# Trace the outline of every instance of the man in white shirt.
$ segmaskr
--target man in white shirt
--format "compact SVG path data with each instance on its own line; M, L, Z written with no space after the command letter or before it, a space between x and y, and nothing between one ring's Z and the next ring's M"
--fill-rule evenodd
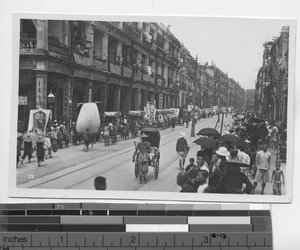
M254 192L258 182L262 182L262 188L261 192L262 196L264 194L264 190L267 182L270 182L269 172L270 166L271 157L271 153L267 151L269 145L265 144L263 145L263 149L256 154L256 162L257 170L253 186L252 194L254 194Z
M250 156L246 153L242 151L239 149L238 148L238 152L237 156L238 160L245 164L250 165Z

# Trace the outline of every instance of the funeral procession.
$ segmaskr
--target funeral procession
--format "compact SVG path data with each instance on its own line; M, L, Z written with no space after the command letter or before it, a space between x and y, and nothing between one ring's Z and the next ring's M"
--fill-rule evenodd
M174 18L163 22L134 22L20 19L20 34L19 63L16 146L16 157L13 166L16 170L16 187L21 188L126 191L176 192L259 195L286 195L287 132L288 116L288 78L289 26L277 25L262 27L254 26L262 32L267 32L260 39L247 39L256 45L246 45L239 36L230 38L232 45L227 45L227 35L236 27L217 27L220 37L211 36L211 32L203 33L201 26L211 27L215 24L204 21L197 28L183 20ZM249 28L248 34L256 31ZM237 22L231 25L241 25Z

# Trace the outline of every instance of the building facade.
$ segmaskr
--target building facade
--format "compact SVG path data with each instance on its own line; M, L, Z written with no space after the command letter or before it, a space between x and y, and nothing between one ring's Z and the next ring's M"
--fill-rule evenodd
M288 63L289 41L289 26L284 26L281 31L279 37L273 39L273 41L266 42L264 45L263 60L262 66L258 72L255 91L255 110L260 116L273 121L281 121L286 124L287 120L288 89Z
M159 109L178 107L186 108L195 100L195 105L201 108L216 105L227 106L231 96L241 97L235 91L242 91L236 87L235 81L231 82L226 74L214 65L200 65L196 59L192 57L188 50L171 32L169 28L160 23L142 22L119 22L22 19L20 25L19 94L19 121L28 119L29 109L44 108L51 108L53 112L53 119L64 121L76 120L78 114L77 108L80 103L95 102L99 103L99 110L101 114L107 111L119 111L126 114L131 110L143 110L144 106L149 102ZM52 104L48 96L51 92L55 97Z
M166 108L177 107L185 102L188 80L184 67L188 68L188 62L179 42L164 25L156 23L77 21L45 20L25 20L21 20L19 83L19 96L27 99L27 107L22 109L24 114L33 108L49 108L47 97L50 92L54 93L55 99L53 106L54 115L55 119L63 119L69 116L74 117L77 104L87 102L100 102L100 113L107 111L120 111L127 114L131 110L141 110L147 101L151 102L158 108ZM181 85L180 79L186 79Z

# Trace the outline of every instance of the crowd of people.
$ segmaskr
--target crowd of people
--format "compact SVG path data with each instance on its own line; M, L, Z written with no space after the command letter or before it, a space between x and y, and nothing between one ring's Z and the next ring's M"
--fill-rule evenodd
M176 145L176 151L178 155L180 171L177 176L177 184L182 188L180 192L226 193L235 194L254 194L259 183L261 183L261 189L260 194L263 195L267 183L273 182L273 194L278 195L282 195L281 185L284 185L284 175L281 169L281 161L278 155L278 146L281 139L279 133L285 129L280 122L272 122L264 121L267 132L262 137L258 138L254 136L251 132L247 130L246 123L254 124L251 120L252 115L243 111L242 115L233 115L234 121L225 133L238 137L244 144L235 145L235 141L225 141L219 140L219 136L213 135L206 136L216 141L218 145L214 148L207 148L202 146L195 157L196 161L193 157L189 159L189 163L185 168L185 161L189 152L189 148L183 132L179 134L179 138ZM271 158L271 154L268 150L270 147L277 151L274 169L270 179ZM253 179L252 183L249 179Z

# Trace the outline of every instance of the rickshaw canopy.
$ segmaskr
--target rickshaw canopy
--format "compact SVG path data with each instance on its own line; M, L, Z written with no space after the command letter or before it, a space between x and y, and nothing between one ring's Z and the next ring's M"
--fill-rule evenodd
M160 133L158 129L152 128L144 128L141 130L141 134L145 133L148 137L144 139L150 143L152 147L156 147L159 148L160 142Z

